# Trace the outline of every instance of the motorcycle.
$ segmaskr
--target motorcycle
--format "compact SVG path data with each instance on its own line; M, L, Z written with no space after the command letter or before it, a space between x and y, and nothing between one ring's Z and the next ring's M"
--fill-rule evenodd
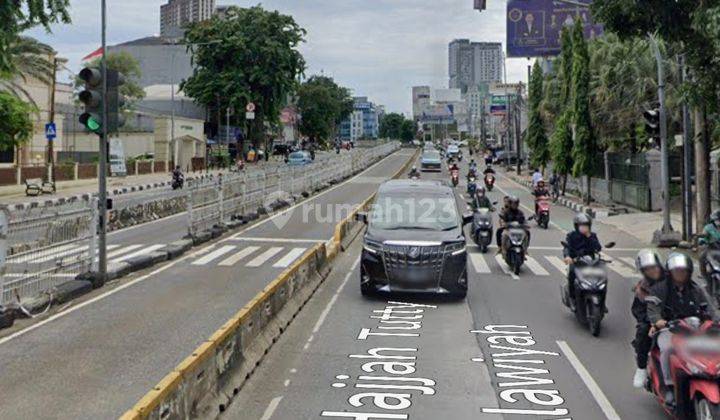
M705 260L706 286L706 290L709 295L716 299L717 302L720 302L720 243L709 243L703 238L701 238L699 243L708 247Z
M491 215L492 209L486 208L479 208L474 213L474 218L472 226L472 236L473 240L479 247L482 253L486 253L490 244L491 244L493 236L493 224Z
M485 174L484 180L486 188L488 191L492 191L494 187L495 180L495 176L491 173L486 173L488 174Z
M678 419L700 419L705 420L720 419L720 385L716 379L720 371L720 325L711 321L702 321L695 316L679 320L670 321L664 331L670 331L672 335L673 354L670 359L670 370L675 383L674 387L675 399L674 404L666 404L660 358L660 352L656 344L657 333L654 337L648 365L648 380L645 388L653 394L668 415Z
M414 180L419 180L420 178L420 173L418 172L410 172L408 176L409 179Z
M476 181L474 177L470 177L468 180L467 188L467 192L468 196L473 197L474 197L475 193L476 193L477 187Z
M453 187L457 187L457 186L459 183L459 171L457 170L452 170L451 173L451 179Z
M549 200L547 196L541 196L536 198L536 208L535 219L540 227L547 229L549 224L550 214L550 205Z
M458 153L458 156L457 157L459 162L461 162L463 160L463 156L462 153Z
M566 283L562 288L562 301L564 305L574 312L577 319L581 324L587 325L591 334L597 338L601 329L601 323L607 311L605 304L607 292L607 283L608 277L605 265L611 262L598 255L587 255L573 259L572 271L573 269L575 294L571 297ZM605 248L612 248L616 244L612 243L605 244ZM561 242L563 246L567 246L566 242Z
M524 225L523 225L518 222L510 222L503 233L502 244L502 255L505 262L514 274L518 275L523 264L524 264L526 257L526 250L527 232Z
M184 184L184 177L180 176L179 177L175 177L173 178L171 186L173 190L182 189Z

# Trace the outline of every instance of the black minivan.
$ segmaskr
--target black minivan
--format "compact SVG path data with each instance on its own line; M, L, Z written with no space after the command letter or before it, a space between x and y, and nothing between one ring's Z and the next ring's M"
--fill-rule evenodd
M381 292L412 292L446 294L461 298L466 296L468 286L467 275L467 255L463 225L472 221L472 215L461 217L452 187L440 181L422 180L391 180L383 183L379 188L375 202L368 214L360 213L358 219L364 220L368 225L365 233L361 261L361 292L365 295Z

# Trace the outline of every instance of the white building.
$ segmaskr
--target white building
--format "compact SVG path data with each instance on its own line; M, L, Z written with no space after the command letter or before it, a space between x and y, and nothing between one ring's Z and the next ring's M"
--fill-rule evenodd
M467 39L455 39L448 46L449 60L449 87L460 89L464 93L471 87L479 84L499 81L503 79L503 59L502 44L495 42L472 42Z
M160 31L162 36L169 37L178 37L182 36L184 27L192 23L202 21L211 18L215 10L215 0L169 0L167 4L161 5L160 14Z

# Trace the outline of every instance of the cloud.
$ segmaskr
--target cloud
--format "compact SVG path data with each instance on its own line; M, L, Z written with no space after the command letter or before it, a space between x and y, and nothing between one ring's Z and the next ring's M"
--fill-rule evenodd
M307 75L324 71L358 95L367 96L375 102L386 105L388 110L411 113L411 86L425 84L440 88L447 86L447 44L455 38L467 38L478 41L505 41L505 2L488 2L488 10L480 13L472 9L473 0L264 0L262 7L293 15L300 25L308 30L307 41L301 48L308 64ZM74 69L79 68L80 59L100 45L100 18L97 0L71 0L73 25L55 26L51 35L36 29L31 33L51 45L70 61L69 66ZM166 0L126 0L108 3L108 43L113 44L153 34L159 32L159 8ZM528 60L511 58L508 62L508 77L509 81L526 80ZM219 0L218 4L253 5L258 2L243 0Z

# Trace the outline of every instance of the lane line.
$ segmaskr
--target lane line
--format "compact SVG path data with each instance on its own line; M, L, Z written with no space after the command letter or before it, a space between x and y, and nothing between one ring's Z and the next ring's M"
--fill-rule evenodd
M291 263L303 254L306 248L294 248L289 251L286 255L275 263L272 267L279 268L283 268L287 267Z
M246 267L258 267L265 263L268 260L277 254L282 251L283 247L272 247L267 250L246 264Z
M544 258L551 264L559 271L565 275L567 275L567 266L563 260L559 257L555 256L545 256Z
M121 262L134 257L148 254L165 246L164 244L155 244L157 245L152 245L142 249L115 259L109 262L115 263Z
M265 411L260 419L261 420L269 420L272 416L276 410L280 402L283 398L283 396L279 396L272 399Z
M236 264L236 263L250 255L261 248L258 246L248 246L231 256L227 258L219 263L220 266L232 266Z
M580 377L603 412L608 420L620 420L620 417L613 407L610 402L591 375L582 364L568 344L564 341L555 341L576 372Z
M209 253L193 262L192 265L198 266L205 265L218 258L229 252L233 251L237 247L233 245L227 245L219 248L214 251Z
M286 238L279 238L257 237L239 237L237 238L231 238L232 240L237 241L263 242L269 242L276 243L274 242L283 243L307 243L314 244L318 243L323 242L323 240L317 239L308 239Z
M535 275L540 276L548 276L549 272L542 267L537 260L530 256L526 256L526 261L525 263Z
M486 274L491 273L490 267L485 260L483 254L479 253L470 253L470 258L474 269L477 273Z
M360 261L360 257L358 257L352 265L338 289L334 294L320 315L314 327L313 328L311 337L308 342L309 343L311 341L314 334L317 333L322 326L326 318L339 296L349 279L354 272Z

